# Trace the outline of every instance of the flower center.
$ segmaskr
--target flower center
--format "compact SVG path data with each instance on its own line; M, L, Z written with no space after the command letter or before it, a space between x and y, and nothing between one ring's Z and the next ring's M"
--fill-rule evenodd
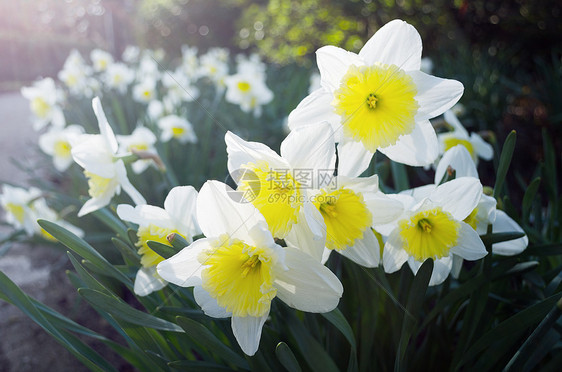
M227 243L201 253L197 260L206 267L202 272L202 286L217 302L220 306L225 308L235 316L243 317L248 316L259 317L269 312L271 301L276 295L276 289L273 285L274 277L274 259L273 252L268 248L261 248L250 246L240 241L229 241L225 239Z
M237 85L238 89L242 92L246 92L250 90L251 87L249 83L245 81L239 81Z
M264 217L273 236L279 238L284 238L289 232L297 219L302 202L303 197L299 189L300 185L292 176L289 170L285 169L281 170L275 170L270 168L267 162L263 161L256 164L250 163L246 164L242 167L252 171L257 176L257 180L253 178L243 178L239 180L238 190L244 192L244 195L252 195L256 197L251 201Z
M371 226L372 218L370 211L366 207L362 194L353 191L345 188L341 188L337 190L329 193L324 190L316 197L314 203L321 213L327 228L327 232L326 247L330 249L342 250L354 245L355 240L363 238L364 231Z
M168 240L166 239L169 234L174 233L180 233L176 230L160 227L150 223L148 226L140 226L137 232L138 241L136 244L139 248L138 252L141 256L141 263L144 268L154 266L165 259L159 255L148 246L147 241L155 241L164 244L169 244Z
M406 250L409 255L414 257L418 261L423 261L428 258L438 259L448 255L450 250L457 242L459 233L460 225L450 214L439 207L433 209L420 212L416 214L409 219L404 219L399 222L400 236Z
M54 147L54 155L60 158L70 158L71 156L71 147L69 141L60 140L55 142Z
M475 208L463 221L469 225L475 230L476 230L478 222L477 216L478 210L478 208Z
M411 133L415 125L414 119L419 106L415 98L417 89L412 78L395 65L377 64L376 65L358 67L352 64L342 79L339 89L335 91L332 103L337 114L341 116L345 136L361 142L370 152L375 152L377 148L383 148L395 144L400 136Z
M172 127L172 134L174 138L178 138L182 136L184 134L185 130L185 128L181 127Z
M34 114L38 117L41 118L45 118L48 114L49 111L51 107L44 99L40 97L35 97L31 102L31 109Z
M444 150L445 152L455 146L460 145L464 146L468 151L473 159L474 161L476 158L476 154L473 145L467 140L454 137L451 136L444 139L444 145L445 149Z
M88 180L88 184L89 188L88 193L93 198L101 197L112 187L116 188L118 184L118 181L111 178L105 178L85 170L84 173Z
M24 220L25 211L23 206L18 204L11 203L7 203L5 206L6 210L13 215L20 224L23 224Z

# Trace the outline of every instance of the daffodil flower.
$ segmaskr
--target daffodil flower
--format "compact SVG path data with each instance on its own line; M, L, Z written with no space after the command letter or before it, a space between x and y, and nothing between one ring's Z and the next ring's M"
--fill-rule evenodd
M121 188L129 195L135 204L146 204L145 200L129 181L124 163L117 155L118 145L116 138L108 122L98 97L93 99L93 108L97 118L100 131L99 135L86 134L79 137L72 147L71 153L74 161L84 169L84 173L88 180L90 198L78 212L78 216L83 216L108 205L113 196L120 193Z
M129 135L117 135L116 137L120 147L120 151L127 152L139 151L148 152L156 154L156 150L154 146L157 140L157 139L153 132L148 128L139 126ZM144 172L152 163L152 159L140 159L134 162L131 165L133 171L137 174Z
M32 87L22 87L21 92L22 96L29 100L30 104L30 109L34 116L34 129L39 130L50 124L55 127L62 128L66 123L63 112L60 106L64 98L63 93L56 86L53 79L49 78L44 78L33 83Z
M201 232L196 219L196 204L197 192L192 186L179 186L171 189L164 202L164 209L149 205L140 205L134 206L122 204L117 206L117 214L123 220L134 223L139 226L137 231L139 252L142 266L137 273L134 285L134 292L140 296L145 296L164 287L167 283L156 273L156 265L165 260L148 246L147 241L155 241L168 245L167 236L172 233L178 233L191 244L193 236L200 234Z
M452 269L455 256L469 260L476 260L485 256L487 252L477 232L464 221L476 207L482 195L482 187L478 179L470 177L460 177L436 187L432 185L430 191L426 197L421 198L421 193L413 192L411 196L401 195L409 201L406 206L407 212L392 225L393 229L390 233L384 247L383 258L383 265L386 272L391 273L397 271L407 261L414 274L426 259L432 258L435 262L429 285L436 285L442 283L448 276Z
M328 312L336 307L344 289L337 277L317 260L294 248L283 248L275 243L264 218L251 203L236 203L229 194L233 191L226 185L217 181L208 181L203 185L197 200L198 221L206 238L199 239L172 257L160 263L157 268L158 274L167 281L185 287L194 287L195 300L207 315L218 318L231 317L232 331L244 353L254 355L258 349L263 326L269 315L272 300L276 297L295 309L310 312Z
M62 128L53 127L39 137L38 144L42 151L51 156L52 156L54 165L58 171L63 172L73 163L71 152L72 143L75 143L78 137L84 133L83 127L76 125L72 125Z
M454 113L450 109L444 113L444 121L453 128L453 131L439 134L438 138L441 154L445 153L448 150L457 145L462 145L468 150L474 163L478 165L478 159L491 160L493 157L493 149L491 145L483 140L481 136L474 132L469 135Z
M178 141L183 144L188 143L197 143L197 137L190 122L183 118L176 115L168 115L159 119L157 123L158 126L161 130L160 140L163 142L167 142L172 139L176 139Z
M274 96L270 89L265 85L265 77L248 71L246 72L241 72L225 78L226 89L225 100L231 103L240 105L241 110L245 112L252 112L255 117L261 116L262 106L263 105L267 104L273 100Z
M129 85L133 82L135 78L134 71L126 65L122 63L111 63L106 69L103 76L105 84L110 88L114 89L121 93L121 94L125 94Z
M113 56L109 52L99 49L95 49L91 51L90 56L93 66L94 70L98 72L102 72L106 71L113 62Z
M287 238L303 249L307 249L309 254L315 257L321 257L326 236L326 226L321 214L312 202L313 190L327 187L334 181L335 157L333 134L328 124L319 124L302 130L291 132L282 143L279 155L265 145L257 142L247 142L229 131L225 136L227 147L229 172L238 185L237 190L245 195L245 199L252 203L264 217L273 236L277 238ZM309 241L308 236L313 237ZM294 228L293 234L289 235Z
M40 198L42 191L34 187L27 189L11 186L4 183L0 197L0 204L6 212L6 221L13 226L17 228L23 228L29 236L32 236L36 230L36 222L37 218L35 213L31 207L31 203L36 199Z
M133 86L132 91L134 100L141 103L147 104L157 98L156 84L156 80L150 77L146 77L141 81Z
M416 29L402 20L394 20L381 28L365 45L357 55L334 46L324 46L317 51L317 61L321 76L321 88L308 95L289 116L289 125L291 129L321 121L327 121L334 127L337 142L344 142L360 151L371 155L378 150L397 162L415 166L429 165L438 155L437 137L428 119L441 114L456 103L463 93L463 85L458 81L439 78L420 72L422 45L421 39Z

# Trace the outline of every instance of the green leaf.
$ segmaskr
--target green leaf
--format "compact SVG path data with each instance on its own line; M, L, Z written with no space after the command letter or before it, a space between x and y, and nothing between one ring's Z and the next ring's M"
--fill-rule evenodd
M52 222L46 220L38 219L38 224L65 246L98 267L99 269L119 280L130 287L132 284L131 280L118 270L111 264L98 252L86 242L71 232Z
M119 318L133 324L164 331L180 332L184 331L180 327L175 324L135 309L122 301L95 290L84 288L82 288L77 291L87 301L94 306L99 308L117 318Z
M182 371L203 372L214 372L233 371L230 368L216 364L208 362L199 361L177 360L179 361L174 361L167 363L170 368Z
M91 213L95 217L124 239L128 237L128 230L126 225L106 208L102 208Z
M148 246L159 255L164 258L167 259L178 253L178 250L171 246L155 241L148 240L147 243Z
M528 221L528 217L531 210L532 204L535 200L535 197L541 182L541 178L537 177L530 183L525 192L522 203L522 215L524 220Z
M501 153L498 167L496 177L496 184L495 184L493 196L497 199L500 193L504 183L511 161L515 146L516 140L516 132L512 130L505 140L503 148Z
M293 372L300 372L301 370L300 366L295 356L288 345L283 342L279 342L275 350L275 353L278 359L281 363L288 371Z
M526 235L524 234L526 233L516 232L504 232L500 233L496 233L481 235L480 237L485 245L487 246L491 246L492 244L511 240L518 239Z
M241 368L248 369L248 365L247 361L224 344L203 325L193 320L184 317L178 316L176 320L178 324L192 341L199 345L205 350L209 351L218 356L226 362L229 362Z
M409 189L409 185L408 176L406 171L406 167L402 164L391 161L392 176L395 190L398 191Z
M119 238L113 237L111 240L115 247L118 249L122 256L124 261L130 265L139 265L140 261L140 255L134 250L124 241Z
M355 337L353 331L351 327L344 316L338 308L336 308L330 312L326 313L320 313L326 319L340 331L346 338L355 352L356 346L356 342Z
M402 329L395 360L395 371L399 371L408 368L404 365L402 365L411 336L413 334L416 323L418 322L417 317L421 309L423 302L433 270L434 264L432 259L427 259L421 266L415 276L411 287L405 312L402 325Z

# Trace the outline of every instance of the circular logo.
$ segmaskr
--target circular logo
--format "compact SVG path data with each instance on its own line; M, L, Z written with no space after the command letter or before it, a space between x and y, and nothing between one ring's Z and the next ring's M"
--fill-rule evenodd
M227 176L224 183L233 188L227 188L227 193L232 200L238 203L250 203L258 197L261 189L261 182L258 176L252 171L248 169L236 169Z

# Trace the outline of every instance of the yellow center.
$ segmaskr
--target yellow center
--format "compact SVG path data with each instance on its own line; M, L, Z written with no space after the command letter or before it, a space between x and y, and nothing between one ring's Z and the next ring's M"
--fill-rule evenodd
M176 230L159 227L153 224L149 224L148 226L139 227L137 234L138 240L137 245L139 248L138 252L141 256L141 263L144 268L154 266L165 259L150 248L146 242L150 240L169 245L167 238L167 236L172 233L180 233Z
M148 99L149 98L151 97L151 91L147 90L143 91L143 96Z
M133 144L128 147L128 151L136 150L137 151L144 151L148 150L148 144L144 143L136 143L138 144Z
M224 238L225 244L201 253L198 258L200 263L206 267L202 272L202 286L217 302L220 306L225 308L235 316L243 317L248 316L259 317L269 312L271 301L276 295L276 289L273 285L274 278L273 263L273 255L270 249L253 247L239 241L229 241Z
M89 188L88 193L93 198L100 197L107 192L110 187L115 186L116 180L109 178L105 178L85 170L84 173L88 180L88 184Z
M172 127L172 134L174 138L178 138L182 136L184 134L185 130L185 128L181 127Z
M376 65L359 67L352 65L342 79L339 89L335 91L332 103L337 114L341 116L345 136L356 141L361 141L369 151L375 152L377 148L383 148L395 144L400 136L408 134L413 131L415 124L414 118L419 107L415 98L417 91L414 80L396 65L376 64Z
M249 83L245 81L239 81L237 85L239 90L242 92L246 92L250 90L251 87Z
M7 212L11 213L20 224L23 224L24 220L25 211L23 205L16 204L12 203L7 203L5 206Z
M71 146L69 142L63 140L59 140L55 142L54 147L54 153L56 157L63 158L70 158L71 156Z
M478 222L477 218L478 208L475 208L464 220L464 222L471 226L474 230L476 230Z
M354 245L355 240L363 238L364 231L371 226L372 217L364 202L362 194L353 192L353 191L345 188L341 188L329 193L323 190L320 194L316 196L314 203L321 213L327 228L327 232L326 247L330 249L342 250Z
M400 235L404 248L409 255L413 257L418 261L423 261L428 258L438 259L448 255L450 249L457 243L460 225L450 214L439 207L433 209L420 212L408 219L401 220L399 223Z
M35 97L31 102L31 109L34 114L38 117L41 118L45 118L48 114L51 108L51 107L44 99L40 97Z
M70 74L66 76L66 81L65 81L68 87L72 87L76 85L77 85L78 81L78 77L77 76L73 74Z
M257 180L252 178L244 178L239 181L238 190L243 191L245 195L255 195L254 199L250 200L261 213L264 217L273 236L281 239L285 237L291 229L293 224L297 222L298 214L303 201L303 197L299 189L300 185L292 176L288 170L272 170L264 160L256 165L252 163L245 164L243 167L252 171L257 176Z
M473 159L474 160L476 160L476 154L473 145L467 140L454 137L450 136L452 137L446 137L444 140L444 145L445 149L444 150L445 152L455 146L460 145L464 146L468 151Z

